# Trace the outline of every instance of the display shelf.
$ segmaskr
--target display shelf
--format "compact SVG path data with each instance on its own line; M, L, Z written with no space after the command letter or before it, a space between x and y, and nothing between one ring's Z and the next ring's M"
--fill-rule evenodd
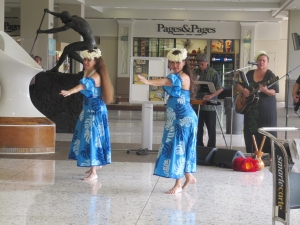
M189 64L191 69L195 70L199 68L199 67L198 63L195 59L197 55L197 53L193 54L194 53L188 53L187 58Z

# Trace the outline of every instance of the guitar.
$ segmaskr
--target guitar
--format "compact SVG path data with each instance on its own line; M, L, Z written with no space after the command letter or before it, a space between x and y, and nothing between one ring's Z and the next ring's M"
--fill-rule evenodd
M247 113L251 107L253 105L257 103L259 99L257 92L259 89L259 87L254 89L253 87L248 87L250 94L248 97L246 97L241 93L238 94L236 98L235 105L235 109L236 113L243 114ZM279 77L277 76L265 82L259 83L264 86L268 85L268 87L272 86L273 84L279 80Z

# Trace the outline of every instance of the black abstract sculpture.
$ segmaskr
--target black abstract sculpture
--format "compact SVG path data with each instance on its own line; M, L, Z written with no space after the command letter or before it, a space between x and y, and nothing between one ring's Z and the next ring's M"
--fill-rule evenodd
M35 84L30 85L30 97L33 104L39 111L56 124L56 133L73 133L77 121L82 108L83 94L77 93L67 98L64 98L59 94L61 90L66 89L70 89L78 84L80 79L82 79L83 74L78 73L74 74L58 73L50 72L41 72L37 74L35 80Z
M55 33L65 31L69 29L72 29L78 33L83 37L83 41L71 43L65 47L55 67L54 67L49 71L54 72L58 72L59 67L60 67L66 58L68 56L73 59L83 64L83 58L75 51L80 51L89 50L93 49L96 45L95 39L90 26L84 19L80 17L75 15L71 16L69 12L65 11L58 13L52 12L48 9L44 9L44 12L48 13L52 15L60 18L64 26L56 28L46 30L42 30L38 29L36 34L43 33Z

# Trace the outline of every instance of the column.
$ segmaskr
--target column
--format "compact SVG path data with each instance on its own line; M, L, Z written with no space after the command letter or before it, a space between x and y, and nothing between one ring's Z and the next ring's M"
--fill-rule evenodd
M45 15L43 20L44 10L47 7L50 11L54 11L54 0L21 0L20 3L20 27L21 45L30 55L32 49L32 55L39 55L42 59L42 66L46 69L51 69L55 63L55 55L51 57L48 53L49 43L54 35L51 34L41 34L37 35L36 32L41 25L40 29L45 30L49 29L53 27L53 16L47 13ZM33 42L37 36L35 43Z
M0 0L0 31L4 31L4 16L5 18L4 11L4 0ZM1 84L0 86L0 98L1 96Z
M118 77L129 77L130 75L130 56L132 56L132 25L133 21L123 20L118 20L119 27L118 30Z
M4 0L0 0L0 31L4 31L4 17L5 17L4 13L5 3L4 5Z
M293 108L293 101L292 94L293 86L297 79L299 75L300 68L295 69L296 67L300 65L299 57L300 51L300 50L295 50L293 41L292 36L293 33L298 33L296 34L300 35L300 28L299 24L300 16L300 11L298 10L291 10L290 12L289 10L288 29L288 44L287 49L288 47L287 56L287 72L294 70L290 75L290 79L288 85L289 90L287 92L285 98L289 108Z
M254 54L255 48L255 29L256 23L240 23L241 25L241 32L240 51L240 66L241 68L249 66L248 63L248 61L253 61Z

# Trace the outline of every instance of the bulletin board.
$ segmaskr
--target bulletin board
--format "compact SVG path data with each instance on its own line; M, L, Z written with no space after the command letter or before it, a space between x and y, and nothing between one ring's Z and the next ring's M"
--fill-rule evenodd
M163 96L164 92L163 87L153 86L147 85L143 83L138 80L138 75L144 76L146 79L151 80L165 78L167 74L167 68L168 62L167 58L161 57L131 57L130 70L130 84L129 103L148 103L161 104L165 104Z

